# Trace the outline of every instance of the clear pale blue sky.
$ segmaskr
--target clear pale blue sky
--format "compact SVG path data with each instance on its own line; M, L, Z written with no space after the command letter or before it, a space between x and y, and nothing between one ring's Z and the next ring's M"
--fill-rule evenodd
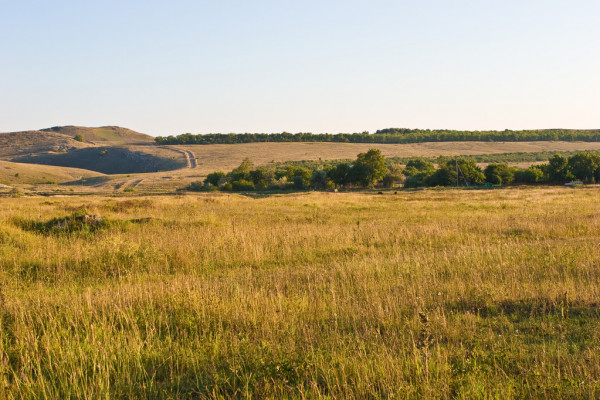
M246 1L58 0L54 1L0 0L0 131L35 129L66 124L90 126L118 125L154 135L218 132L351 132L391 127L465 129L600 128L600 0L535 0L311 1Z

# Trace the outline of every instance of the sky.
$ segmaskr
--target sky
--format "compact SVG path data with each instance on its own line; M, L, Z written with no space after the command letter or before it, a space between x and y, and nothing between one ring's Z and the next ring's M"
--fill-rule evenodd
M600 0L402 0L390 1L318 0L189 1L117 0L0 0L0 132L36 129L62 125L102 126L114 124L152 135L223 132L361 132L393 127L436 129L485 130L561 128L600 129Z

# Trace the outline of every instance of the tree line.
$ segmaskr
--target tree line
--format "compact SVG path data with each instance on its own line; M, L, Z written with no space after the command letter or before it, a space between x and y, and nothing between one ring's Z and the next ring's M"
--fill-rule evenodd
M591 153L583 152L567 157L555 153L545 164L531 166L527 168L511 167L504 163L495 163L487 165L485 169L480 168L475 160L463 157L452 158L440 157L434 163L421 157L411 159L404 165L386 160L378 149L372 149L367 152L358 154L356 160L350 162L328 163L310 168L297 165L262 166L255 168L250 160L246 158L238 167L228 173L222 172L209 173L204 181L191 183L186 189L194 191L210 191L214 190L229 191L302 190L310 189L321 190L344 188L394 187L401 186L408 188L442 186L503 185L514 183L528 184L539 183L564 183L576 180L586 183L600 182L600 155Z
M593 142L600 141L600 130L582 130L560 129L528 130L514 131L510 130L498 131L472 131L389 128L387 129L379 130L372 134L366 131L358 133L339 133L335 134L325 133L320 134L306 133L245 133L237 134L233 133L225 134L220 133L198 134L185 133L177 136L159 136L155 138L155 143L162 145L215 144L229 144L263 142L331 142L354 143L390 143L394 144L426 142L467 141L506 141L510 142L521 141L582 141Z

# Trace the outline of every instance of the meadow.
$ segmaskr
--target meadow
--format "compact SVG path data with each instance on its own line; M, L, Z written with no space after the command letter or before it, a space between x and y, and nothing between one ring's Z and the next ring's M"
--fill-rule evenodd
M101 398L154 398L177 399L218 398L466 398L600 398L600 188L518 187L492 190L438 190L337 193L329 192L247 196L221 193L130 197L77 196L0 199L0 398L14 399ZM89 225L62 226L59 218L90 214L105 218Z

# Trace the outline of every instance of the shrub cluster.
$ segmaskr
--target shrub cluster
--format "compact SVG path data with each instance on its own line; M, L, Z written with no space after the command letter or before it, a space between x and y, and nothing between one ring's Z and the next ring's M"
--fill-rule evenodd
M236 168L227 174L223 172L214 172L208 175L204 182L193 182L185 189L194 191L207 190L242 191L286 190L291 189L299 190L310 189L332 189L350 185L364 187L369 187L380 183L389 187L403 180L402 169L398 164L387 165L385 159L379 150L373 148L367 152L359 154L354 162L346 162L335 164L325 164L309 168L297 165L266 166L254 168L250 160L246 159Z
M581 152L568 157L556 154L550 158L548 164L534 165L527 168L511 167L504 163L492 163L482 170L473 158L462 157L454 158L439 157L435 164L431 161L421 157L408 160L404 168L400 164L387 162L378 149L372 149L367 152L359 154L353 162L329 163L310 163L310 168L296 164L254 167L250 160L246 159L235 169L228 173L220 172L213 172L202 182L194 182L184 189L195 191L209 191L213 190L232 191L299 190L311 189L320 190L347 187L383 187L390 188L401 183L407 188L439 186L464 186L488 184L494 185L548 183L562 183L579 180L585 183L600 182L600 154Z
M452 159L439 158L437 170L433 163L422 158L417 158L409 161L404 171L406 178L404 187L466 185L477 185L485 183L496 185L504 185L512 183L563 183L577 180L587 183L600 182L600 155L592 153L582 152L566 157L556 154L550 158L548 164L534 165L527 168L511 167L504 163L496 163L490 164L483 170L479 168L474 160L469 158L460 158Z
M36 233L47 235L55 235L86 234L90 234L109 227L109 223L104 217L94 214L90 214L84 209L80 209L68 216L60 218L54 218L46 222L20 219L15 219L13 222L22 229Z

